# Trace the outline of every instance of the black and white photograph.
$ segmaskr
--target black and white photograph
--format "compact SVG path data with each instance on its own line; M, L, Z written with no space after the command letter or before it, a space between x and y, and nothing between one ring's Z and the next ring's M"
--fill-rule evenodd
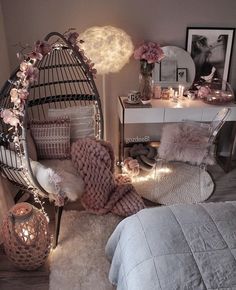
M196 28L188 27L187 30L186 49L191 55L196 66L196 70L195 83L207 82L211 82L212 79L217 78L227 82L229 73L233 42L235 28Z
M182 83L186 83L187 81L187 68L177 68L176 79L177 82Z

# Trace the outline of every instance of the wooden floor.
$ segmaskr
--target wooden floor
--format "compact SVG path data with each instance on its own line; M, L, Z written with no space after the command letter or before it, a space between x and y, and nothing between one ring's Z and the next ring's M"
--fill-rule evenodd
M0 247L0 290L49 290L49 275L50 271L49 264L49 259L44 266L35 271L21 271L17 269L8 261L6 256L4 253L3 247ZM236 200L236 169L233 170L226 174L223 171L219 166L215 166L208 168L213 177L215 182L215 190L211 197L207 200L210 201L215 202L219 201ZM48 203L46 209L50 217L51 221L51 226L52 232L54 223L53 216L53 206ZM78 206L75 204L71 204L67 206L67 209L73 209Z

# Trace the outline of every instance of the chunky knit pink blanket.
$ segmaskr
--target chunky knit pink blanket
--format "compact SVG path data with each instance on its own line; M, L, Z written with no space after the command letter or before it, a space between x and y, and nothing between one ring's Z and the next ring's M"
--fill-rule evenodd
M137 212L145 207L141 197L139 196L131 183L130 179L122 175L114 176L114 154L111 146L108 142L102 141L98 141L88 138L83 138L72 144L71 155L73 164L83 179L85 184L85 191L82 197L81 201L84 207L90 212L98 214L104 214L110 212L112 212L122 216L127 216Z

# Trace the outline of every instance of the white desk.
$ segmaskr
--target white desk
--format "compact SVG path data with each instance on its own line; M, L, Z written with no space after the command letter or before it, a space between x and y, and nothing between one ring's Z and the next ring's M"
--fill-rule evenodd
M136 140L142 141L142 138L148 137L143 135L142 134L144 126L154 128L156 124L160 124L174 122L181 122L186 119L209 123L223 106L207 104L200 100L190 100L186 98L176 103L170 100L160 100L162 99L155 100L153 99L149 107L140 105L134 105L126 104L124 101L127 97L119 97L118 102L118 110L120 129L120 161L123 161L124 155L124 148L127 144L125 137L127 125L132 125L134 129L138 132ZM229 103L225 105L225 107L230 107L231 111L227 121L236 121L236 103ZM155 136L151 136L150 141L154 141ZM235 129L235 125L232 133L235 137ZM233 143L232 136L230 137L230 142Z

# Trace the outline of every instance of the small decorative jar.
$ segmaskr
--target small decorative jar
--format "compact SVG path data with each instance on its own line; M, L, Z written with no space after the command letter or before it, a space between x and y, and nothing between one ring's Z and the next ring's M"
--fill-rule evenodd
M9 211L3 222L2 233L3 239L3 243L6 254L10 261L17 267L23 270L34 270L41 266L45 261L50 251L51 241L47 219L41 211L28 203L22 202L12 207Z

